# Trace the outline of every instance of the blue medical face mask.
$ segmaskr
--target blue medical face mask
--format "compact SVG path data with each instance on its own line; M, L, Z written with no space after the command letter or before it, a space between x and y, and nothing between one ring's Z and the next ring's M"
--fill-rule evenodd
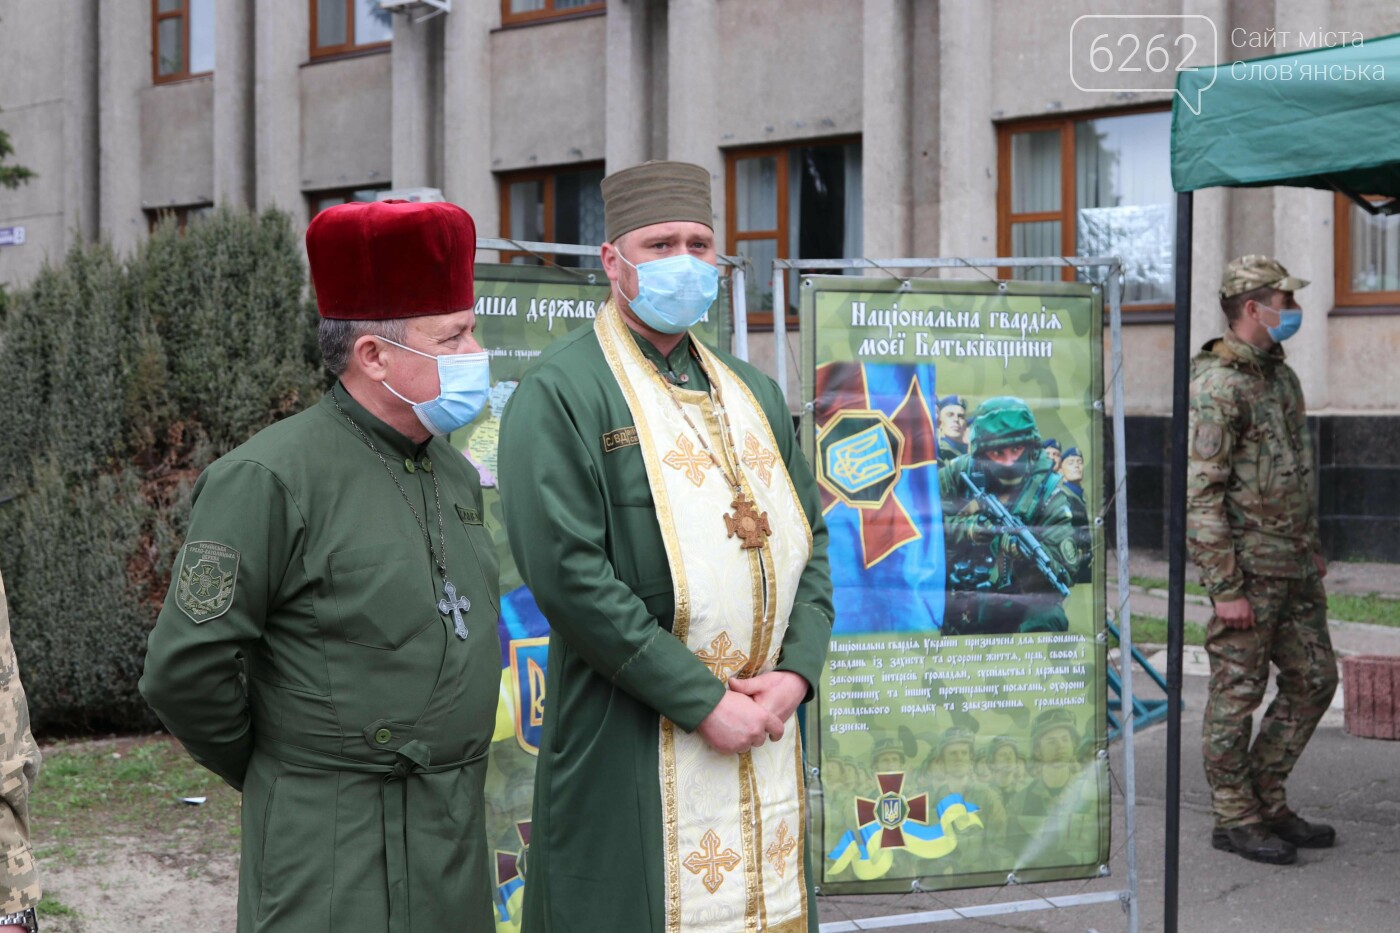
M1301 326L1302 316L1301 310L1295 309L1274 309L1270 307L1280 318L1278 325L1270 326L1266 325L1266 329L1271 339L1276 343L1281 343L1295 334Z
M619 259L636 269L638 280L638 294L630 300L630 308L645 325L661 333L680 334L699 322L718 296L718 268L689 254L685 254L649 261L635 266L618 252Z
M433 435L444 436L472 422L487 403L490 389L489 368L489 354L483 350L475 353L440 355L428 354L380 336L381 340L407 351L436 361L440 386L438 397L425 402L416 403L406 398L384 381L385 388L401 400L410 405L424 427Z

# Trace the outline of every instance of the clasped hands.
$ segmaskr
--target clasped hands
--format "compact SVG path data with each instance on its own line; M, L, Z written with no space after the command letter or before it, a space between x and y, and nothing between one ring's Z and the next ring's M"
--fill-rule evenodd
M789 720L807 694L807 682L802 676L788 671L771 671L746 679L730 678L726 692L714 709L697 727L696 732L712 749L723 754L738 754L762 745L765 741L782 739Z

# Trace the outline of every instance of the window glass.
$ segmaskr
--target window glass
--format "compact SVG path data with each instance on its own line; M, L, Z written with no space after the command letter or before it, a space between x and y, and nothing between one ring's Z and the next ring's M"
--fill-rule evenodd
M171 12L179 12L182 7L182 0L158 0L157 10L162 13Z
M771 311L773 305L772 264L777 257L777 241L773 239L740 240L735 246L736 254L749 260L745 282L746 309L751 313L764 310Z
M189 37L190 42L189 67L190 72L195 74L213 71L215 67L215 0L190 0L189 13L190 20Z
M1354 204L1349 204L1350 263L1347 271L1351 292L1400 292L1400 215L1384 216L1371 215Z
M1060 135L1058 130L1016 133L1011 140L1012 180L1011 207L1012 213L1023 213L1060 210L1061 200Z
M526 13L539 11L545 9L545 0L511 0L510 9L512 13Z
M735 168L737 230L742 231L754 231L773 230L777 228L777 178L778 170L776 156L738 159Z
M183 71L183 19L178 17L160 20L157 25L157 75L164 76L177 74Z
M317 24L316 46L340 46L348 42L346 13L347 9L345 0L316 0Z
M544 215L544 180L514 182L510 186L510 237L515 240L539 242L545 240Z
M1083 121L1075 124L1075 148L1076 252L1082 256L1118 256L1124 260L1124 303L1170 303L1174 296L1173 272L1175 196L1170 182L1170 113L1154 112Z
M391 12L380 8L377 0L355 0L355 30L354 41L358 46L391 41L393 33Z
M1170 305L1174 294L1175 197L1170 178L1170 113L1166 110L1056 122L1050 128L1019 131L1013 126L1001 130L1009 135L1009 161L1010 215L999 218L1004 244L1014 256L1061 256L1068 250L1080 256L1117 256L1123 260L1124 284L1123 300L1126 305ZM1095 269L1066 273L1062 267L1013 271L1014 278L1044 280L1093 277ZM1065 174L1061 158L1065 144L1072 144L1073 170ZM1028 215L1058 215L1058 220ZM1066 246L1063 234L1067 234L1073 246Z
M1016 257L1044 257L1061 255L1061 223L1057 221L1016 223L1012 228L1012 255ZM1037 267L1013 269L1013 277L1020 280L1041 281L1057 281L1061 274L1057 267Z
M561 174L555 176L554 208L555 212L553 242L587 245L600 245L605 236L603 205L600 185L604 174L602 169ZM601 268L601 262L598 258L557 255L554 260L561 265Z

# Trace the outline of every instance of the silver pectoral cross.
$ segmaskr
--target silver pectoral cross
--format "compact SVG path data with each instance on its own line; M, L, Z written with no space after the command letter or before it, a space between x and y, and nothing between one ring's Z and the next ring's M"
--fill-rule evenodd
M468 637L468 632L462 613L471 610L471 601L465 596L458 598L455 586L449 581L445 581L443 589L446 598L439 600L437 607L441 615L452 617L454 623L455 633L459 639L464 640Z

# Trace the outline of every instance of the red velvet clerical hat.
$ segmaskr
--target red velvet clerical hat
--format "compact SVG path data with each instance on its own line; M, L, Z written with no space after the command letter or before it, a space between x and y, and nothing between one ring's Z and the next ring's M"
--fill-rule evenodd
M466 211L453 203L391 200L371 203L348 203L328 208L315 216L307 230L306 243L319 312L323 318L378 320L450 313L474 306L473 277L476 237L475 223Z

